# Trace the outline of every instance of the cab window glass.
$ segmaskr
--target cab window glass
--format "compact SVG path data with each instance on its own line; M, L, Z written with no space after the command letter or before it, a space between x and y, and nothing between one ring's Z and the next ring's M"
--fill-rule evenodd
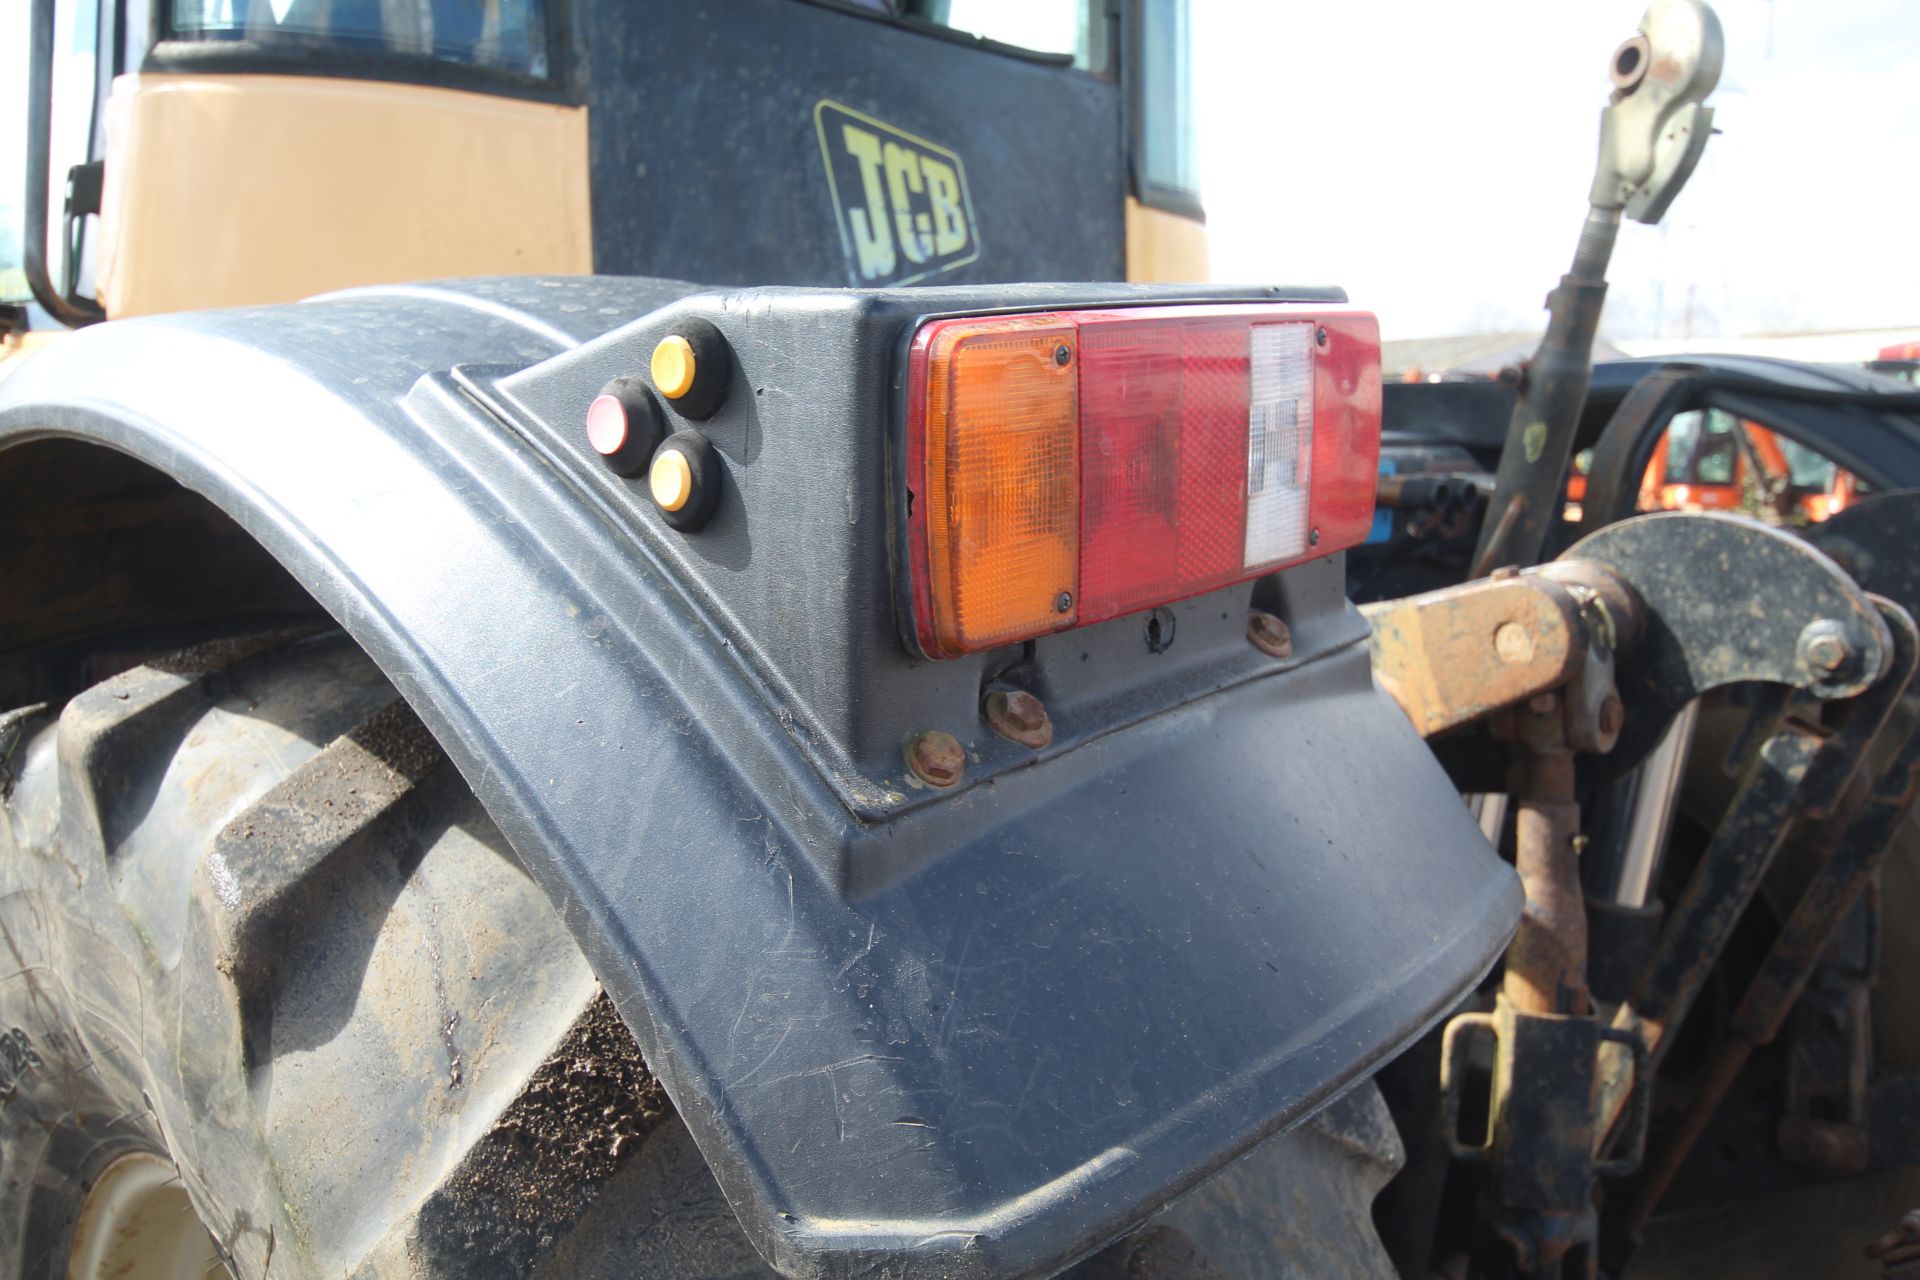
M1095 64L1091 20L1093 7L1085 0L906 0L899 10L904 15L1033 52L1070 56L1083 69Z
M1197 212L1200 185L1198 172L1193 99L1191 17L1187 0L1140 0L1135 45L1136 99L1135 158L1137 195L1145 202L1185 212Z
M1738 444L1733 435L1736 425L1731 418L1716 411L1709 415L1708 426L1699 443L1693 465L1693 478L1703 484L1729 485L1735 482Z
M1791 484L1800 487L1824 490L1830 488L1835 478L1836 464L1816 451L1796 441L1782 437L1778 442L1788 465Z
M1665 445L1665 463L1663 480L1669 484L1684 483L1689 479L1694 451L1699 438L1703 414L1696 410L1675 415L1667 430Z
M547 25L545 0L174 0L171 23L175 34L184 38L241 39L270 44L278 40L320 38L340 45L504 69L541 77L548 73Z

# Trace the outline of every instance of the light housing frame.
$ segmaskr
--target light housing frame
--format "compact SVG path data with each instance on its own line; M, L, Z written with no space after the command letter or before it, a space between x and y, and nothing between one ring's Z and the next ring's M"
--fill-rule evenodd
M961 657L1148 610L1253 580L1362 543L1371 527L1379 452L1382 391L1378 323L1372 312L1325 302L1160 302L921 316L903 335L897 377L896 469L889 482L896 509L896 582L901 637L912 652L936 660ZM1240 458L1253 453L1253 335L1278 325L1306 335L1307 385L1305 512L1298 545L1287 554L1239 563L1134 591L1122 601L1107 591L1088 600L1083 591L1089 544L1102 528L1089 524L1088 445L1098 428L1111 438L1115 425L1092 420L1124 402L1085 384L1087 333L1099 343L1124 334L1180 341L1195 332L1245 334L1236 355L1245 380L1213 407L1232 407L1235 436L1226 452ZM1047 595L1036 588L1027 601L1029 625L969 635L956 602L965 590L951 555L955 500L929 454L956 449L952 404L968 342L991 344L1030 335L1036 352L1051 339L1070 352L1072 423L1072 573L1055 594L1066 606L1041 615ZM1164 461L1189 434L1180 423L1196 358L1184 349L1171 364L1170 419L1156 420L1139 433L1147 448L1159 440ZM1250 493L1245 470L1235 482L1243 536ZM1176 471L1169 508L1177 509L1185 492Z

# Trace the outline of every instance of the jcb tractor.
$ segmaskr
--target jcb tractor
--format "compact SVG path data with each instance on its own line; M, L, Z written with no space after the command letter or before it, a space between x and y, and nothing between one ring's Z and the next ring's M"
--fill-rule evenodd
M1175 0L635 0L172 0L164 5L27 0L4 47L24 51L18 258L0 427L0 1269L18 1276L1152 1276L1838 1274L1914 1257L1920 1027L1903 924L1915 870L1898 850L1917 774L1914 396L1686 365L1613 389L1589 375L1607 262L1621 220L1658 221L1707 145L1722 32L1700 0L1659 0L1610 61L1591 210L1536 358L1471 405L1382 386L1376 318L1333 287L1207 285L1193 170L1187 8ZM1650 452L1673 415L1712 406L1827 452L1871 493L1806 535L1725 515L1631 512ZM1591 446L1581 526L1563 518L1569 457Z

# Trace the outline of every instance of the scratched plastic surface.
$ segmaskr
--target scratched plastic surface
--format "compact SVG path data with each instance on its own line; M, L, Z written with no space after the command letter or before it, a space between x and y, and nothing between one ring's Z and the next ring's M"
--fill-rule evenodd
M1056 742L1038 755L996 739L977 719L987 660L913 661L893 629L888 544L889 365L914 318L937 310L1193 299L1164 289L1064 286L879 294L770 291L676 299L685 286L601 280L374 291L295 307L123 322L64 338L0 385L0 441L50 429L107 442L166 467L237 515L356 637L414 704L555 903L663 1080L757 1247L788 1275L1025 1275L1065 1265L1315 1106L1422 1031L1487 968L1511 928L1519 893L1404 720L1371 686L1361 625L1340 596L1338 561L1309 561L1279 585L1297 655L1277 664L1245 644L1246 586L1180 606L1177 645L1155 655L1129 617L1037 642L1032 671L1057 718ZM710 529L691 539L659 526L590 453L581 415L610 372L633 372L678 315L704 314L729 334L741 380L709 429L728 469L728 491ZM937 795L905 781L898 747L905 727L949 727L971 751L965 784ZM544 364L490 383L477 369ZM278 430L259 430L259 405L280 405Z

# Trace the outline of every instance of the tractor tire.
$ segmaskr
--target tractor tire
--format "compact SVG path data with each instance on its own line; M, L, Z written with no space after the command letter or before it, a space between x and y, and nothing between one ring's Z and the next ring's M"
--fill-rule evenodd
M245 1276L766 1275L690 1139L555 910L419 721L369 659L342 634L278 634L217 642L131 666L57 707L0 713L0 1276Z

